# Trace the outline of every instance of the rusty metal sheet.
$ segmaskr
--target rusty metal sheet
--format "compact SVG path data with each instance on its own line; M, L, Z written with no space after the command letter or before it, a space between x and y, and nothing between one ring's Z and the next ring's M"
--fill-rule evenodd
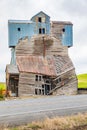
M44 58L43 56L19 56L15 59L17 59L17 64L20 72L27 72L31 73L40 74L52 76L56 76L57 75L56 71L55 64L53 56L49 56Z

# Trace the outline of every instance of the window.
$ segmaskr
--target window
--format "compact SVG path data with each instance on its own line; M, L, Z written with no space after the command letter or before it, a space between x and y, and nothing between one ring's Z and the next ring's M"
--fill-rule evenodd
M42 31L41 30L43 29L39 28L39 33L40 35Z
M41 89L39 89L39 95L41 95Z
M42 95L44 95L44 90L42 90Z
M39 34L45 34L45 28L39 28Z
M44 88L44 85L42 83L42 88Z
M37 75L36 74L36 79L34 80L38 81L41 81L41 76Z
M42 18L40 17L38 17L38 22L42 22Z
M42 29L42 34L45 34L45 28Z
M39 81L41 81L41 76L39 76Z
M44 24L46 20L45 17L42 17L42 21Z
M21 31L21 28L16 29L19 31Z
M57 83L61 82L61 78L60 78L56 80L56 84Z
M62 31L65 32L65 28L63 28Z
M36 79L34 80L38 81L38 75L36 75Z
M35 91L36 96L38 93L36 88Z

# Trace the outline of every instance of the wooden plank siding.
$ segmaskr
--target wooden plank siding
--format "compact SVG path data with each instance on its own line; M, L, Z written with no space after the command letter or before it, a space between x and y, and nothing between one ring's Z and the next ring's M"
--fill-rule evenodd
M19 81L19 89L18 87L19 91L18 89L19 93L19 96L25 96L26 95L27 96L35 94L35 75L33 74L28 73L24 73L20 72Z
M34 36L30 39L32 40L28 40L27 36L24 40L19 41L18 45L16 47L16 56L21 56L26 55L24 56L29 55L34 55L32 56L36 55L34 56L38 55L43 56L44 50L44 45L45 43L45 54L48 55L59 55L63 56L68 55L68 48L66 46L62 46L61 42L60 40L50 36L46 35L41 35L37 36ZM43 41L43 36L44 38L44 43Z
M54 36L48 35L39 35L37 36L33 36L30 41L27 37L24 39L19 41L19 42L15 49L16 51L16 62L18 66L19 72L20 70L19 83L19 96L26 95L34 95L35 93L35 89L36 89L38 94L66 94L66 87L68 92L68 88L70 89L74 89L71 91L69 90L69 93L76 93L77 91L77 79L75 73L74 67L72 62L68 55L68 47L62 45L61 40L61 39L53 37ZM49 79L51 80L50 84L46 85L48 84L44 81L47 80L42 78L42 80L40 81L35 81L35 77L36 75L49 76L50 76ZM54 85L54 80L59 78L60 76L61 80L61 83L55 84ZM45 45L45 57L44 54L44 43ZM70 79L69 79L70 77L74 77ZM45 92L42 93L42 90L43 91ZM44 88L41 87L44 86ZM41 92L39 92L40 89ZM50 90L49 91L49 92L46 91ZM66 86L67 83L67 88ZM62 29L62 26L61 27ZM48 71L49 70L51 71Z

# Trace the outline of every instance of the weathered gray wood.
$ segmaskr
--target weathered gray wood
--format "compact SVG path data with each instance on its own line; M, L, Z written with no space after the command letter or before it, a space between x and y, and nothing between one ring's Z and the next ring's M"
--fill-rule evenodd
M44 76L48 76L49 80L49 83L45 83L47 82L47 78L42 78L41 81L35 81L36 75L40 75L37 73L23 72L20 71L19 76L19 84L18 86L19 96L26 95L35 94L35 87L37 90L38 88L37 93L39 93L39 89L41 90L41 94L42 94L42 90L48 89L46 87L50 88L52 90L49 90L49 95L50 93L57 94L76 94L77 92L77 80L73 63L72 62L68 55L68 48L67 46L63 46L62 43L61 36L62 38L63 30L64 26L68 24L68 25L72 23L68 22L60 22L52 21L51 24L51 31L50 35L45 35L47 34L42 35L42 34L35 35L29 40L27 36L25 39L23 39L19 40L19 41L16 47L15 46L16 59L21 56L25 56L28 58L27 56L36 56L36 57L40 56L45 59L46 58L48 58L48 64L50 68L50 66L49 57L53 57L53 62L56 64L52 67L55 69L56 75L49 76L45 74L44 75ZM59 83L55 82L59 79L57 78L61 78L61 82ZM9 74L5 74L8 76L6 76L9 80L8 75ZM42 64L39 64L39 69L41 65ZM7 85L9 82L10 81L7 81ZM42 88L42 87L44 84L44 88ZM26 62L24 63L24 62L22 63L27 64ZM43 77L43 74L40 74L42 76ZM20 68L20 66L17 67ZM31 69L33 69L32 66ZM30 63L29 65L31 65ZM52 83L52 87L51 85ZM44 94L46 94L45 92ZM37 22L37 19L36 20ZM45 63L45 60L44 61ZM52 68L51 69L52 71Z
M67 47L62 45L61 42L61 40L59 39L57 39L53 37L46 35L41 35L39 36L33 36L30 41L27 39L27 38L21 41L19 41L18 45L16 47L16 56L31 55L36 55L34 56L38 55L42 55L43 57L44 49L44 45L45 43L45 54L48 55L62 55L60 56L68 55L68 49ZM44 38L44 43L43 41L43 36Z

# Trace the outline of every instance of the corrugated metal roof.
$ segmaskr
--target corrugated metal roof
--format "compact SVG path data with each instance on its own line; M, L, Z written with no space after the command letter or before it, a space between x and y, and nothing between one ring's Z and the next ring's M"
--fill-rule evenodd
M57 24L59 24L70 25L68 24L73 25L72 22L68 21L52 21L52 23Z
M69 68L73 67L73 63L72 62L68 56L46 56L45 58L42 56L17 56L17 64L20 72L25 72L29 73L27 72L31 73L40 74L44 75L55 76L59 75L59 73L63 73L63 72L68 70Z
M73 63L72 62L68 56L54 56L55 66L57 72L57 76L60 72L61 73L69 69L69 68L73 67Z
M19 74L19 73L18 69L16 65L12 65L10 64L6 66L6 71L10 74Z
M17 59L17 64L19 68L19 71L22 72L28 72L38 74L40 74L52 76L56 76L57 75L56 72L54 58L52 56L46 57L45 58L42 56L18 56Z
M29 23L34 23L32 21L28 20L8 20L8 23L16 23L20 24L21 23L26 23L24 24Z

